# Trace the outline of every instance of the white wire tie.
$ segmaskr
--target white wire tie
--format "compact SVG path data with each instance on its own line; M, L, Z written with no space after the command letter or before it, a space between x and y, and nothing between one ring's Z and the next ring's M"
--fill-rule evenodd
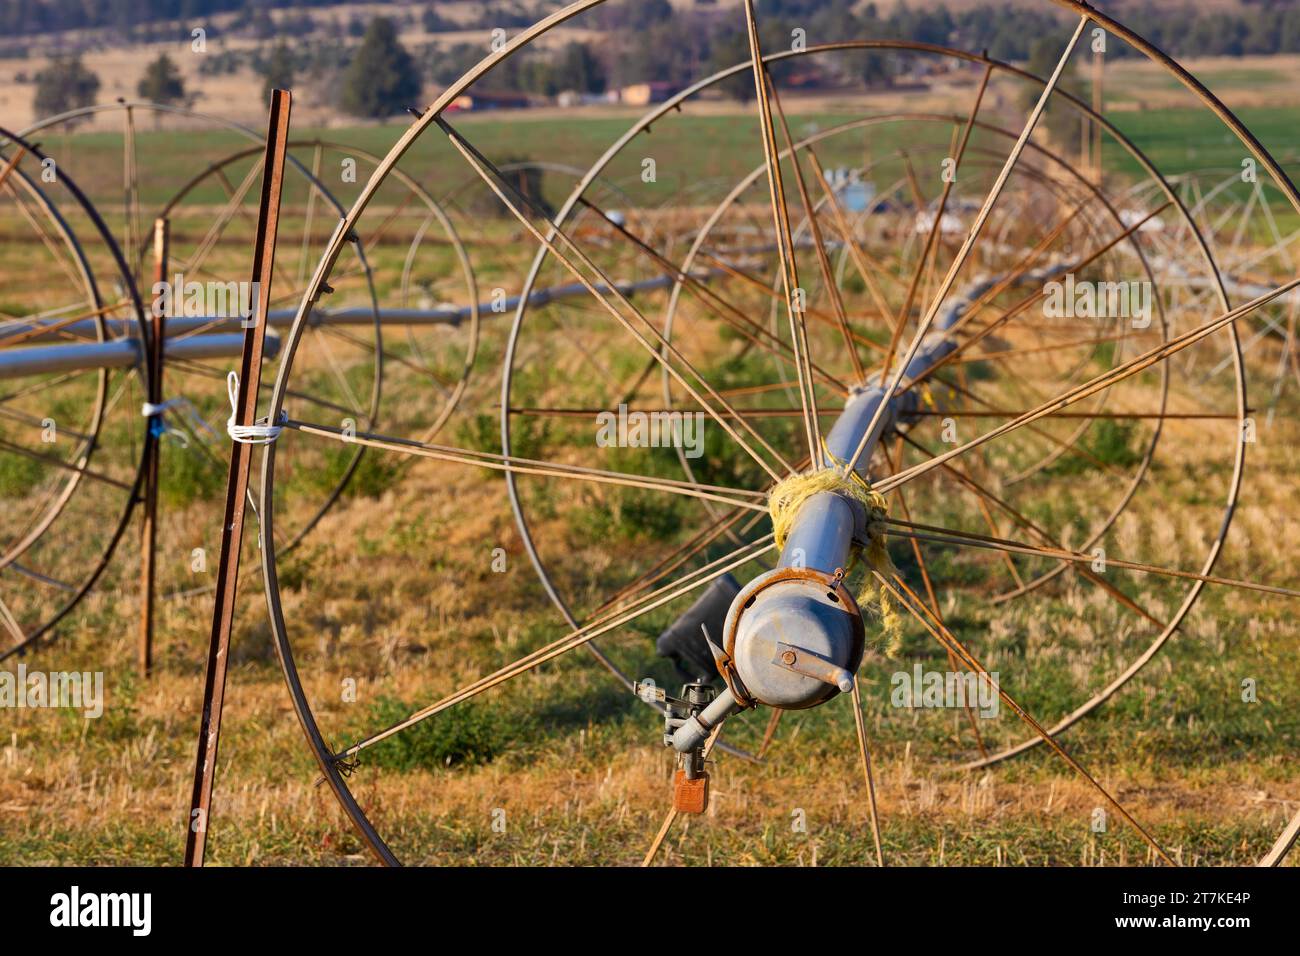
M231 407L231 417L227 420L226 429L229 436L236 443L260 445L270 444L278 438L283 429L283 425L259 423L248 425L237 424L239 381L237 373L233 369L227 375L227 389ZM287 420L282 412L281 421Z

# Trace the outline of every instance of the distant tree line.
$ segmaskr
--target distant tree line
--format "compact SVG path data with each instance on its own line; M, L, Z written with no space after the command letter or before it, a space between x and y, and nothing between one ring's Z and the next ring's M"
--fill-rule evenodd
M234 29L241 29L250 24L264 28L273 21L269 12L295 8L294 17L304 7L324 10L348 2L344 0L105 0L99 3L88 0L0 0L0 36L13 36L81 29L111 27L131 37L155 24L180 21L191 22L220 14L236 14ZM477 19L467 23L441 19L442 29L527 26L537 18L527 6L517 0L486 4ZM372 0L395 7L389 18L412 13L411 4L405 0ZM415 18L428 17L423 8L414 10ZM356 35L364 34L365 20ZM437 7L431 2L424 5L425 9Z
M758 12L768 31L793 23L824 39L878 35L988 50L995 58L1026 60L1033 39L1069 17L1046 3L1031 6L988 3L951 9L946 5L903 0L886 15L855 0L757 0ZM287 31L303 37L314 30L323 12L314 17L302 8L325 11L343 1L337 0L0 0L0 38L107 26L130 38L155 39L165 23L189 23L218 14L237 14L227 29L269 39ZM1190 0L1180 7L1135 0L1120 7L1119 20L1177 57L1300 52L1300 6L1292 0L1255 0L1238 9L1206 8ZM735 7L720 10L716 3L697 0L693 8L675 8L666 0L612 0L591 13L592 24L616 35L630 31L641 41L623 50L641 60L666 60L660 73L669 79L683 64L709 60L713 41L739 29ZM457 21L444 16L436 2L416 3L388 0L393 9L385 17L432 32L523 27L538 17L538 5L512 0L485 3L474 19ZM363 35L368 23L354 16L341 28L355 38ZM668 38L678 45L671 47L644 40Z
M251 50L213 50L198 63L201 74L232 73L249 66L264 78L266 87L286 86L306 76L351 115L379 118L419 106L424 83L447 85L461 76L489 52L482 38L448 45L428 42L411 51L400 40L405 28L441 33L465 28L443 17L435 3L405 7L367 21L296 11L273 20L268 12L279 0L255 6L233 0L111 0L102 6L67 0L21 0L23 10L63 11L75 19L131 10L181 17L232 8L241 12L226 28L277 41ZM749 42L734 8L698 0L693 8L675 7L667 0L613 0L593 10L587 25L602 31L600 40L526 49L500 63L476 88L485 92L517 92L549 97L567 91L590 94L645 81L683 86L706 74L746 61ZM756 0L765 51L789 50L796 39L810 46L851 37L904 39L971 50L987 50L991 57L1050 68L1070 18L1052 6L1012 7L988 4L951 10L945 5L899 3L887 13L855 0ZM1239 12L1156 9L1148 5L1129 9L1124 19L1139 32L1177 56L1300 52L1300 7L1261 0ZM855 51L803 60L792 58L773 65L777 81L805 86L891 86L912 72L914 57L898 53ZM77 58L60 57L35 76L38 114L81 105L97 94L99 81ZM187 98L176 66L164 56L150 66L139 92L153 99L180 103ZM516 3L484 4L477 28L531 24L533 15ZM743 100L754 96L752 75L744 69L719 85L724 94ZM310 36L287 44L283 18L290 16ZM1116 37L1108 48L1108 56L1134 55L1134 51ZM0 0L0 19L17 17L13 0Z
M101 86L100 78L86 67L79 55L56 57L32 78L35 85L34 110L37 117L45 117L93 105ZM136 93L142 99L166 105L189 105L195 97L186 90L183 79L175 63L167 54L163 53L147 65L144 75L138 83Z
M668 0L613 0L593 10L591 24L606 33L599 41L569 44L557 50L527 50L501 64L482 83L483 88L549 95L564 90L592 93L637 82L662 81L679 86L749 58L748 42L736 9L698 0L693 8L674 7ZM809 45L855 37L910 40L988 53L996 59L1019 62L1029 61L1044 40L1063 39L1073 17L1048 3L1025 7L988 2L952 10L945 4L899 3L887 12L855 0L756 0L763 43L768 52L790 49L796 29ZM1262 0L1240 11L1204 10L1192 4L1177 8L1133 4L1119 19L1168 52L1180 57L1300 52L1300 3ZM908 69L910 57L894 54L857 52L840 56L779 63L772 72L783 81L795 74L809 86L862 83L869 87L888 86ZM467 42L436 50L421 60L432 63L430 79L439 85L451 82L485 55L481 42ZM743 72L722 83L722 90L739 99L752 97L753 78ZM1112 57L1140 55L1117 37L1112 37L1107 52Z
M1300 52L1300 7L1291 0L1258 0L1238 10L1210 9L1189 1L1180 6L1130 3L1114 14L1118 21L1175 57L1261 55ZM869 6L864 17L868 25L881 27L887 36L904 37L976 50L987 49L992 57L1005 60L1028 60L1034 40L1074 18L1064 11L1044 3L1030 8L987 4L950 11L945 5L909 6L905 0L886 18L877 17ZM805 0L760 0L760 8L822 7L822 3ZM1108 55L1141 55L1123 42L1111 43Z
M160 21L192 20L210 15L271 8L331 6L336 0L260 0L256 4L245 0L109 0L91 3L84 0L0 0L0 35L16 35L111 26L125 32L132 32L142 25Z

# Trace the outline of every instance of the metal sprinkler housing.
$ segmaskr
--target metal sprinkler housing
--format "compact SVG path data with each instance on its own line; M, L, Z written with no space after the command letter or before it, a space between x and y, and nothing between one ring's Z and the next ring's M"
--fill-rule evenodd
M853 597L844 586L842 569L829 573L810 567L779 567L760 576L743 589L730 611L724 631L723 651L729 659L729 683L733 692L752 702L787 710L808 709L854 689L854 674L862 660L866 641L862 615Z
M782 709L806 709L851 691L865 648L864 625L859 607L842 582L854 544L867 541L869 515L861 502L847 495L826 490L803 501L783 548L777 568L756 578L736 597L728 614L722 651L728 669L722 669L732 692L741 703L759 703ZM824 443L829 462L855 462L855 471L866 479L872 452L883 434L906 422L918 405L917 393L864 384L854 389ZM956 345L946 333L970 299L960 297L939 319L936 330L922 340L903 371L903 380L911 381L942 360Z
M865 649L865 631L861 611L842 581L855 542L866 541L869 516L862 503L847 495L827 490L804 500L783 547L778 566L754 579L737 595L728 614L720 651L725 666L720 667L734 695L742 702L790 710L814 707L843 692L850 692ZM880 387L855 390L825 442L832 460L847 461L861 441L872 448L880 434L897 422L898 400L890 403ZM857 469L865 473L868 454Z
M670 734L670 745L682 755L697 751L717 725L738 711L761 704L785 710L810 709L854 688L854 675L864 656L865 630L859 606L842 582L854 544L867 541L868 512L859 500L831 489L811 495L801 505L784 543L777 567L750 582L734 599L726 618L721 647L709 641L719 670L728 686L717 698ZM854 389L825 441L828 462L854 462L857 474L867 479L871 456L882 435L909 421L920 403L915 392L862 383ZM956 345L946 333L970 300L961 297L940 316L935 332L921 341L903 371L903 379L911 381L942 360Z

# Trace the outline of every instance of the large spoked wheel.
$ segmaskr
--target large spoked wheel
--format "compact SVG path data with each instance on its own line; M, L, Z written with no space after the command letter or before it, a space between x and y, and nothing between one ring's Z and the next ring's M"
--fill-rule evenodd
M0 660L29 649L52 634L55 627L100 579L127 527L141 478L146 429L137 409L148 380L126 372L138 355L122 338L122 329L140 314L140 300L124 257L104 222L70 174L33 143L15 134L0 130L0 202L4 203L5 255L23 264L7 271L0 322L0 491L5 501L0 536ZM70 354L95 353L91 361L68 360Z
M463 243L442 207L414 179L398 174L383 195L386 223L364 245L352 243L347 260L335 275L330 297L301 341L300 376L290 399L316 418L332 419L338 427L372 431L378 426L385 397L395 427L422 426L425 438L434 436L454 410L466 388L476 355L479 317L476 286ZM181 317L167 339L175 352L167 357L166 392L183 397L197 415L175 415L175 426L187 433L184 442L164 445L167 503L185 511L169 520L162 565L175 570L177 592L188 593L192 549L215 550L217 521L212 514L225 480L225 466L208 438L222 433L229 410L224 384L231 360L202 358L201 347L215 336L241 335L237 320ZM169 274L223 280L242 270L256 212L253 185L261 174L262 146L251 145L220 158L195 175L161 206L157 214L173 223ZM289 142L290 165L282 196L282 251L276 258L270 322L274 333L287 327L316 255L345 211L337 194L368 174L379 159L364 151L321 140ZM364 446L349 448L307 448L281 461L281 475L293 488L294 510L276 530L281 554L298 546L353 487L361 494L374 494L394 476L382 468L366 469ZM442 405L409 402L411 392L437 391ZM381 334L385 314L400 328ZM200 352L194 359L182 354L188 349Z
M178 569L176 589L184 592L193 547L215 552L220 521L215 516L227 474L220 450L230 409L225 383L235 357L204 358L202 347L219 337L243 336L240 321L227 315L177 315L169 318L164 385L169 398L181 397L195 413L170 415L171 425L185 436L184 441L164 443L163 472L166 504L186 510L185 518L167 523L181 533L161 542L163 568ZM168 282L237 282L245 268L256 217L257 191L253 188L262 175L263 147L255 143L213 161L161 204L155 215L170 222ZM324 321L305 336L306 369L293 398L321 414L354 420L360 428L373 428L378 419L384 372L373 271L362 249L352 248L333 295L333 301L349 301L355 311L354 330L336 329ZM317 143L290 143L292 160L283 193L285 242L275 261L270 319L272 329L286 325L305 280L312 248L324 242L344 208L318 177L319 158L309 168L303 160L316 154ZM311 475L310 492L302 494L302 507L279 529L281 550L296 548L342 495L361 464L361 448L345 456L286 462L287 474L301 472Z
M171 234L167 281L183 280L167 339L175 348L165 357L167 398L182 399L195 414L180 410L167 416L185 443L164 442L163 485L170 505L188 506L203 497L216 498L224 482L225 467L208 443L212 435L221 435L229 410L224 379L238 350L239 322L228 316L188 316L183 294L187 286L215 283L217 288L247 279L247 255L255 222L262 136L244 125L194 110L143 101L125 101L76 109L40 120L23 132L40 136L57 157L95 159L96 176L87 191L122 208L116 225L138 286L149 290L156 281L151 232L154 219L167 218ZM359 314L346 326L316 328L306 337L313 377L301 381L295 398L327 410L330 415L372 427L378 418L384 371L374 274L363 249L351 248L337 278L337 292L325 305ZM337 197L342 183L327 185L322 167L328 144L299 142L288 158L282 242L274 277L272 325L286 326L306 280L315 249L325 242L344 207ZM302 471L313 472L310 504L302 494L302 511L282 526L284 548L297 545L343 493L361 464L361 449L333 459L304 462ZM152 148L160 136L184 134L189 146L184 167L158 160L168 151ZM207 543L195 528L211 522L196 521L184 535L184 554L162 566L182 569L181 585L189 581L190 549ZM108 152L84 130L88 124L120 134L121 149ZM226 357L205 358L205 351Z
M39 137L58 164L91 167L84 191L113 212L106 230L117 232L134 288L145 290L152 305L157 281L152 231L158 217L169 222L169 260L163 281L172 287L162 385L166 412L152 421L160 449L161 505L169 518L161 524L158 567L163 592L179 598L210 591L207 554L216 550L216 513L226 477L224 424L230 413L225 377L237 360L243 337L237 287L246 282L261 172L262 135L240 124L187 109L146 102L124 101L74 110L37 121L23 135ZM302 379L296 398L371 428L377 419L383 372L374 278L361 249L353 248L333 302L361 315L351 322L360 332L360 342L343 342L326 352L315 330L309 337L311 377ZM302 160L313 155L312 143L290 156L284 192L286 241L277 257L272 320L286 324L302 288L315 247L325 242L344 207ZM310 480L300 511L286 518L281 544L287 550L297 546L342 494L360 466L360 449L344 455L301 463ZM137 415L146 389L147 364L137 348L133 362L123 364L123 382ZM120 344L148 338L132 319L109 323L108 334ZM185 163L177 167L170 150L156 148L161 137L186 136ZM142 453L134 431L115 439L135 457ZM94 132L105 129L121 140L120 150ZM86 517L87 527L99 527L100 517Z
M1242 481L1247 417L1244 368L1234 323L1300 280L1233 308L1205 242L1197 269L1217 291L1212 313L1174 313L1147 260L1141 218L1169 209L1199 235L1168 182L1118 131L1056 88L1060 70L1045 81L981 56L905 41L842 43L763 58L751 3L743 5L754 58L723 75L752 75L760 106L756 152L764 164L714 204L687 253L670 259L639 235L635 221L582 202L586 186L637 134L719 78L702 81L629 130L554 214L521 193L442 112L499 62L599 2L582 0L526 30L448 89L406 134L345 218L345 230L359 230L374 186L434 124L540 246L529 284L548 260L588 290L603 316L578 326L584 344L610 350L621 335L628 369L649 358L661 372L628 390L547 362L563 344L535 341L542 360L523 383L513 362L533 307L525 294L516 313L501 392L502 455L384 435L339 436L317 423L289 420L293 437L343 440L451 464L506 471L525 544L571 630L494 670L450 667L428 677L430 703L339 748L328 744L305 688L279 589L274 545L262 551L271 621L290 693L314 756L349 819L383 862L397 858L344 779L371 750L430 720L446 720L508 681L516 702L560 694L574 669L538 669L615 631L653 632L731 576L730 611L714 651L735 707L770 706L764 748L783 709L811 708L851 688L854 734L868 793L876 861L884 859L857 668L863 651L798 668L795 650L746 667L787 668L837 689L791 700L738 678L744 615L772 581L811 581L861 629L889 631L844 587L840 567L798 563L766 530L769 491L813 470L846 501L857 473L884 499L860 534L891 539L892 565L873 551L866 582L906 620L888 653L925 660L930 649L991 686L1014 720L978 726L958 746L979 768L1045 743L1133 830L1153 861L1174 861L1161 839L1064 748L1057 736L1115 695L1162 649L1208 584L1296 597L1286 587L1214 575ZM906 170L912 208L895 198L855 210L828 170L864 170L860 149L836 153L837 135L887 128L868 119L794 138L768 67L789 56L854 52L885 51L974 64L983 72L970 114L901 123L897 135L925 156L927 126L953 147L952 177ZM1161 191L1159 204L1126 222L1105 179L1094 189L1030 140L1047 105L1088 115ZM1064 63L1090 23L1099 25L1169 70L1234 132L1300 212L1300 197L1270 156L1232 114L1177 64L1109 18L1079 4L1059 1L1079 18L1061 57ZM610 271L617 257L607 246L573 235L569 216L579 210L602 217L671 281L664 313L629 298ZM616 440L593 440L593 419L529 436L527 456L518 446L518 410L679 415L665 446L618 425ZM1150 284L1149 312L1093 315L1048 302L1057 278L1108 284L1118 275ZM1167 502L1191 457L1197 464L1196 506L1184 515L1192 554L1179 555L1165 534L1123 524L1140 496ZM980 121L981 98L993 74L1029 92L1028 115L1009 127ZM1216 391L1186 391L1172 359L1195 352L1228 358L1237 378ZM1065 607L1074 614L1066 644L1030 632L1035 667L1005 629ZM289 335L270 409L277 416L294 377L294 346L310 320L314 289L307 290ZM275 521L276 447L265 454L261 492L263 520ZM1042 713L1052 682L1064 682L1083 698L1062 716ZM619 676L647 661L636 648L603 649ZM832 555L799 513L788 519L821 559ZM334 240L316 272L313 287L326 283L343 245ZM700 760L719 747L719 722L702 726ZM1263 856L1275 864L1296 838L1294 822ZM529 518L544 505L554 539L544 544ZM674 809L649 841L648 861L655 856L678 813ZM683 415L708 426L693 447ZM1095 206L1091 223L1069 223L1084 203ZM941 728L931 734L951 755L954 740ZM982 151L1002 152L1001 165L976 162ZM862 673L889 665L873 653ZM739 716L739 741L756 729Z
M1223 285L1235 300L1248 301L1288 278L1294 270L1296 244L1300 237L1286 193L1270 180L1256 178L1251 169L1203 169L1171 177L1171 183L1211 251L1222 275ZM1300 314L1300 296L1291 293L1274 300L1257 310L1250 323L1254 328L1243 338L1242 349L1254 378L1268 385L1267 417L1270 421L1291 380L1300 383L1300 353L1297 349L1297 318ZM1197 258L1195 243L1185 226L1156 219L1147 225L1158 252L1157 265L1178 290L1178 308L1183 311L1206 308L1216 291L1198 280L1186 261ZM1197 381L1203 384L1231 374L1230 366L1220 361L1200 368L1189 358L1188 374L1197 374ZM1129 199L1134 208L1150 202L1150 185L1135 184Z
M121 102L82 109L41 120L30 128L62 162L92 161L95 174L87 189L122 214L112 218L138 288L149 290L157 280L150 230L155 217L168 220L170 235L166 283L179 281L168 326L163 387L168 411L160 420L163 521L158 565L163 591L177 597L209 591L206 554L216 550L214 514L227 472L220 450L229 409L225 378L239 352L244 333L227 300L217 314L188 307L193 289L225 291L246 280L262 158L261 135L239 124L189 110L142 102ZM435 433L463 392L477 343L478 303L464 248L442 209L409 177L395 176L379 200L392 208L388 228L375 235L368 249L352 243L314 325L304 338L302 372L291 399L346 428L374 429L379 419L386 359L397 365L395 404L399 406L403 381L417 374L443 392L446 405L423 420L429 434ZM340 197L378 161L373 155L320 141L293 143L283 192L282 241L276 261L268 354L273 358L279 330L287 326L316 255L345 210ZM308 455L285 458L283 477L296 490L294 514L285 514L278 533L284 554L299 545L350 489L369 495L393 480L395 472L365 468L363 447L307 450ZM413 262L431 245L451 253L448 294L455 308L421 312L435 319L423 330L410 329L410 345L386 348L380 329L380 307L397 314L408 306L405 290L397 292L398 275L411 279ZM157 139L179 134L187 137L186 165L158 161ZM86 134L86 125L121 135L121 150L106 149L105 139ZM114 338L130 338L135 325L118 322L108 330ZM428 354L408 357L421 342Z
M925 269L916 268L920 248L927 237L921 226L934 215L933 204L922 203L922 212L913 205L917 183L916 167L929 168L927 154L935 154L933 168L940 168L939 160L950 145L950 130L961 127L963 118L915 115L897 117L881 116L818 132L811 140L797 144L801 152L816 150L829 155L852 153L852 147L843 143L836 149L837 140L863 131L885 142L907 142L911 146L891 164L878 159L866 168L847 171L840 167L841 178L850 171L853 183L873 183L874 173L883 172L886 181L898 174L888 188L872 190L869 210L851 213L837 207L832 210L824 196L815 204L819 235L835 235L836 227L852 220L851 244L840 239L824 276L807 276L803 286L812 300L824 293L818 287L827 276L837 287L835 294L842 302L853 294L842 287L852 279L865 299L864 309L851 314L859 319L861 331L850 330L855 349L878 359L887 350L888 334L880 334L894 323L879 321L884 309L893 315L901 311L916 311L905 301L909 292L914 301L921 296L921 275L933 276L935 259L930 256ZM794 370L787 362L791 349L780 338L780 318L772 307L782 299L776 263L769 247L747 248L735 238L745 236L756 205L751 194L766 170L761 165L726 195L721 204L704 220L683 259L670 262L677 275L707 275L712 268L716 274L706 283L676 281L667 305L664 336L689 356L696 340L675 341L673 327L684 297L697 299L711 309L707 317L690 316L689 325L697 337L713 324L724 325L720 334L729 336L738 344L731 362L761 360L771 363L771 380L736 383L730 392L721 390L736 403L738 412L755 420L778 418L789 420L797 408L798 398L793 389ZM1021 169L1027 191L1015 195L1031 197L1041 189L1050 194L1050 210L1061 212L1062 223L1034 222L1019 205L1008 211L1004 221L990 226L999 226L1000 243L1005 246L1014 226L1029 234L1040 226L1034 242L1012 247L1019 258L1043 236L1044 250L1055 240L1063 250L1101 248L1106 240L1091 235L1097 232L1090 219L1077 214L1091 200L1105 214L1108 208L1105 197L1072 169L1057 160L1055 173L1063 177L1060 183L1032 167ZM574 397L560 408L553 388L551 406L544 409L528 389L517 386L514 371L526 371L537 363L549 368L561 360L544 349L544 339L521 305L511 340L511 354L502 401L514 416L563 420L582 414L582 407L614 408L626 393L623 389L595 396ZM1056 338L1048 342L1043 329L1026 330L1033 342L1018 350L1007 349L992 358L982 356L983 361L1011 361L1025 354L1041 355L1061 372L1048 386L1058 394L1082 378L1091 369L1094 352L1109 344L1110 365L1118 364L1124 351L1110 344L1130 336L1122 326L1113 336L1100 329L1074 330L1075 343L1060 343L1061 329L1049 330ZM831 336L820 339L826 348L815 350L821 362L813 371L818 380L823 409L847 396L849 387L845 382L862 380L865 373L860 356L852 356L858 367L851 362L848 348L843 347L830 308L810 310L809 318L832 329ZM1105 395L1082 405L1078 412L1080 423L1070 423L1062 437L1038 427L1028 437L1043 450L1017 450L1016 455L1023 465L1002 481L1010 485L1049 466L1078 447L1093 415L1100 412ZM1004 380L1011 393L992 405L945 373L941 380L949 413L971 416L986 413L989 408L1027 407L1043 398L1041 393L1027 395L1019 379ZM577 626L566 599L559 594L531 532L527 511L520 503L519 484L528 480L506 475L518 513L521 531L547 588L572 626ZM972 147L963 161L963 169L975 173L963 188L978 193L997 172L1006 148ZM717 527L716 535L741 543L724 508L706 499L699 502L710 523ZM690 404L690 396L681 394L668 370L661 369L663 399L656 407L679 411ZM1110 526L1146 470L1138 468L1120 489L1122 493L1107 520L1089 536L1095 540ZM1003 278L1002 290L1024 282L1024 278L1013 280L1013 260L999 266L987 256L981 264L983 274ZM998 283L985 281L981 293L957 300L961 308L980 307L997 301ZM616 347L623 329L592 329L583 336L590 343L599 334L608 343L601 348L605 353ZM696 475L686 450L679 447L676 452L688 480L707 484L711 477ZM942 213L947 231L954 231L947 221L955 218L953 211L970 203L955 192L947 201L949 210ZM1148 461L1160 432L1157 427L1137 450L1138 461ZM794 231L796 245L812 246L806 217ZM980 132L1013 143L1015 134L980 124ZM600 208L580 191L570 198L569 207ZM550 553L563 564L569 552L569 542L553 542ZM669 106L645 118L632 132L659 121ZM543 482L536 485L549 511L552 492ZM770 311L766 329L746 316ZM1040 273L1051 257L1040 249L1034 271ZM1113 209L1108 210L1112 225L1122 232L1124 228ZM953 364L952 371L964 381L964 364ZM629 239L648 251L652 245L636 236ZM519 357L524 341L532 341L525 360ZM708 358L695 361L696 368L709 368ZM925 125L936 126L938 135L926 135ZM706 330L702 334L712 344L717 337ZM1044 582L1042 576L1025 586L1031 587ZM656 251L656 258L667 263L666 254ZM562 348L565 340L554 340L554 349ZM815 273L816 262L809 262L805 268ZM904 250L896 258L890 250L900 247ZM908 288L914 275L919 280L915 288ZM1041 159L1047 151L1034 147ZM508 429L506 455L511 452ZM762 400L763 405L753 407L755 398ZM990 156L997 156L997 165L991 165ZM931 409L926 413L936 416L942 413ZM1087 449L1076 453L1087 458ZM861 272L852 271L865 265Z

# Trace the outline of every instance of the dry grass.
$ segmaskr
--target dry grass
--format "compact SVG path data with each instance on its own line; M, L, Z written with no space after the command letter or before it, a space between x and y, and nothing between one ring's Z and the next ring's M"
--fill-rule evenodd
M338 746L565 633L528 563L498 476L423 460L398 473L380 470L329 514L307 543L280 563L290 637L324 733ZM637 863L667 807L670 768L657 718L620 689L590 657L578 652L423 725L400 746L374 748L350 781L360 800L404 860L429 863ZM1065 736L1066 744L1183 863L1229 864L1257 860L1300 802L1293 756L1299 708L1294 615L1281 599L1211 588L1159 658L1111 702ZM28 667L106 671L108 702L100 721L54 711L8 711L0 728L0 863L177 863L181 855L210 608L206 595L160 604L157 676L144 683L132 674L137 605L133 547L121 549L108 577ZM901 663L871 653L862 674L889 860L922 864L1117 864L1146 862L1146 848L1112 815L1103 834L1091 828L1099 797L1042 749L978 774L957 769L976 752L961 713L891 707L890 675L915 663L940 669L943 659L918 630L909 634ZM215 863L361 863L370 860L315 773L275 663L251 540L234 644L210 852ZM870 862L872 851L850 717L842 701L784 719L769 759L759 767L723 755L716 764L710 813L678 827L663 849L665 863L826 865ZM997 562L930 553L947 621L1027 707L1047 721L1066 713L1150 643L1154 631L1081 578L1065 575L1027 601L989 606L986 596L1008 586ZM580 617L698 528L707 512L695 506L661 506L648 519L644 501L623 491L532 480L522 482L524 507L557 587ZM1151 473L1106 544L1118 556L1195 567L1215 537L1235 446L1231 422L1169 423ZM1292 389L1249 451L1246 483L1218 573L1282 584L1295 580L1297 399ZM530 316L517 400L607 408L611 390L577 342L620 382L635 376L646 361L596 312L565 304ZM1038 495L997 487L1063 534L1076 534L1115 501L1115 484L1072 459L1043 471ZM697 308L686 313L679 343L731 385L768 380L775 373ZM505 328L488 325L472 390L439 439L458 445L491 444L478 416L493 422ZM212 541L217 492L170 504L163 522L167 587L205 581L187 569L193 541ZM630 674L672 681L650 640L681 608L659 610L601 643ZM310 479L323 453L302 434L282 438L283 463L299 462L276 515L301 518L318 490ZM907 487L918 520L952 520L982 531L970 501L937 477ZM384 430L414 432L433 392L394 365L386 389ZM590 421L524 434L548 457L591 462ZM1127 574L1121 582L1157 617L1171 615L1183 590ZM982 467L994 475L1033 463L1046 447L1025 436L997 447ZM1182 363L1171 407L1232 407L1222 379L1197 394ZM1050 386L1064 373L1044 363L995 381L1001 399L1026 398L1020 386ZM676 462L617 450L598 463L680 477ZM406 245L395 241L377 255L380 287L391 295ZM728 724L728 740L754 749L767 717L761 712ZM1113 395L1113 407L1150 407L1154 381L1145 377ZM1007 710L981 727L992 746L1024 738ZM1117 448L1089 435L1090 447L1119 464L1148 432L1137 431ZM503 263L498 245L479 250L499 275L516 275L530 249ZM731 287L753 316L767 316L769 300ZM1240 702L1242 678L1259 681L1259 704ZM735 456L720 454L707 465L746 476ZM918 441L938 445L938 422L916 427ZM1217 340L1196 357L1202 370L1223 350ZM304 356L296 374L322 371L324 359ZM507 573L492 571L492 550L506 549ZM1261 376L1275 359L1264 347L1253 363ZM661 395L654 381L639 396L647 403ZM1038 341L1009 332L1008 348ZM357 701L344 700L345 681L356 681ZM494 811L505 810L505 832L493 829ZM901 542L894 557L912 574ZM218 381L211 411L222 414Z

